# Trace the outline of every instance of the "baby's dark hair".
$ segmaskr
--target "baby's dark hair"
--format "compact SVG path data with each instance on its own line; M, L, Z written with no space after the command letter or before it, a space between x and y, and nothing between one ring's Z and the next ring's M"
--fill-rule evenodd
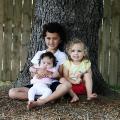
M53 60L53 67L55 67L57 63L56 57L54 56L52 52L47 52L43 53L40 57L39 62L40 65L41 60L45 57L47 57Z

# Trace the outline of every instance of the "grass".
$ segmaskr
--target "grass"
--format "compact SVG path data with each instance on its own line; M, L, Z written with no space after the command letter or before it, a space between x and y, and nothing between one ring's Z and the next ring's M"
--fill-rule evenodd
M110 86L112 89L120 93L120 86L116 86L118 85L114 86Z

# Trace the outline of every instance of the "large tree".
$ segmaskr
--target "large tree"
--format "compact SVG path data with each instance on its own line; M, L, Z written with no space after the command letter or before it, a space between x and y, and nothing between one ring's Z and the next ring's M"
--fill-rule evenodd
M103 15L103 0L35 0L34 3L34 16L32 34L32 38L28 46L28 53L27 60L22 71L20 73L18 77L17 81L15 85L18 86L24 85L28 83L30 78L30 75L28 70L30 65L31 65L30 61L36 52L39 50L45 49L45 45L42 36L42 28L43 24L50 22L56 22L61 23L64 27L65 25L66 33L66 40L65 44L74 37L77 37L83 39L86 45L88 46L89 50L90 59L92 63L93 78L94 84L94 91L101 94L108 94L109 90L109 89L99 71L98 66L98 45L99 41L98 34L101 23L101 22Z

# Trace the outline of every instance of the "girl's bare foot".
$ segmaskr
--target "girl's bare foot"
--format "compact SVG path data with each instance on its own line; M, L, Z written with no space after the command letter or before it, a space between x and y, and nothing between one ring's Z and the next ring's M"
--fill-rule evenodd
M87 101L88 100L96 99L97 98L97 94L95 93L93 93L87 97Z
M79 101L79 97L77 96L73 96L73 97L70 102L73 103Z

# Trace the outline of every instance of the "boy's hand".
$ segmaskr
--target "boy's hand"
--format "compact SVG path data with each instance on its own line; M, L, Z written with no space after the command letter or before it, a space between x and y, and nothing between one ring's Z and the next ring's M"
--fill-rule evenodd
M48 77L52 76L52 72L49 71L44 69L41 69L37 71L37 76L40 80L40 78Z
M29 69L30 72L32 77L36 74L37 70L35 67L31 66Z
M36 71L37 69L32 66L29 68L29 71L32 73L36 73Z

